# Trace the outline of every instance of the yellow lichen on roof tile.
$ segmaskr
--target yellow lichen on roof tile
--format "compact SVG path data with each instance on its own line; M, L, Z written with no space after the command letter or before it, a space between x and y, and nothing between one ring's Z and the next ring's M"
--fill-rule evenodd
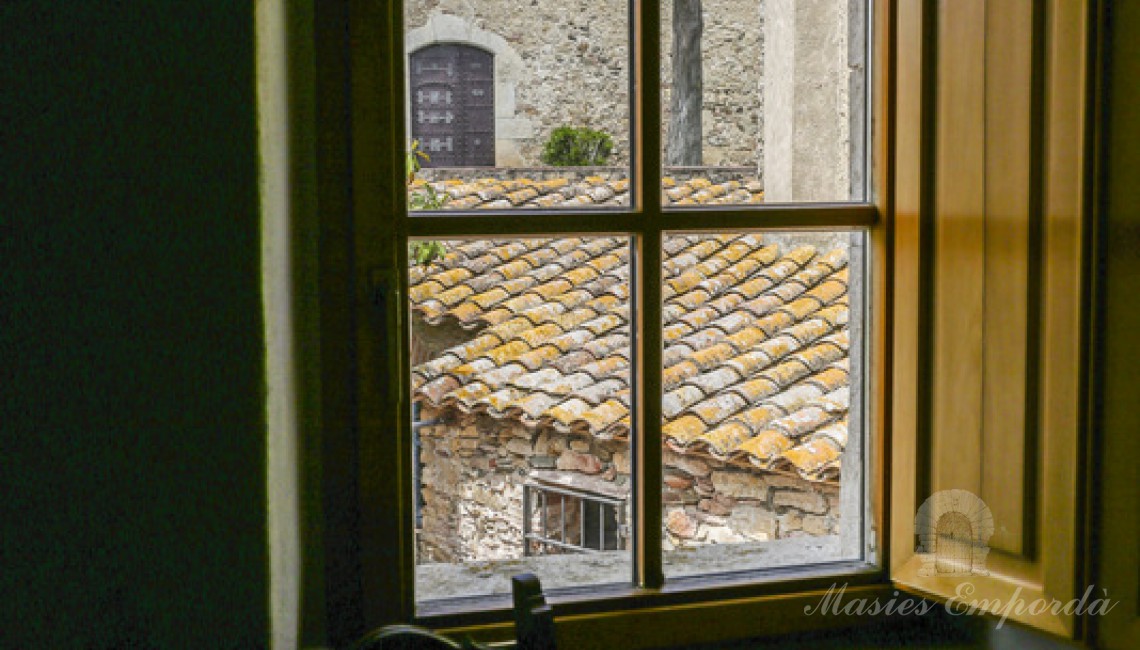
M733 450L749 438L751 432L745 425L737 421L731 421L717 426L711 430L699 431L692 440L710 446L717 455L723 457L731 454Z
M566 280L570 282L572 286L579 286L594 279L600 275L599 272L588 266L582 266L566 272L562 275Z
M517 335L533 348L538 346L543 342L548 339L562 333L561 327L554 323L545 323L537 327L522 332Z
M763 461L767 461L792 447L792 442L779 431L771 429L765 429L755 436L743 442L737 447L737 451L753 456Z
M587 371L596 378L600 378L607 377L629 366L629 362L625 357L615 354L599 361L594 364Z
M604 333L623 324L624 320L616 314L608 314L583 324L583 326L595 333L594 334L599 336Z
M780 386L767 377L759 377L737 385L731 389L737 392L748 402L756 402L777 392L780 388Z
M622 256L613 253L609 253L592 259L587 262L587 265L600 273L608 271L624 263Z
M728 337L728 342L736 350L744 350L753 348L768 338L768 334L762 329L758 327L748 327L738 332L734 333Z
M820 308L821 304L820 300L812 297L801 297L786 304L782 307L782 311L786 312L796 321L802 320Z
M431 280L409 289L409 300L414 304L420 304L443 289L443 285L433 280Z
M815 318L821 319L827 322L829 326L834 327L838 325L846 323L848 315L848 309L846 303L835 303L816 312L812 315Z
M769 336L775 336L779 331L791 326L795 321L793 316L784 311L780 311L768 315L757 321L757 327L768 333Z
M610 311L619 307L624 301L612 294L607 294L590 301L591 308L601 312Z
M663 332L663 337L666 343L673 342L691 332L693 328L683 323L675 323L666 327Z
M584 420L595 430L603 430L628 416L629 411L621 402L615 399L611 399L590 410L583 413L580 417Z
M519 357L518 361L528 367L537 367L545 363L555 359L563 354L559 349L552 345L545 345L529 351Z
M481 382L475 382L457 389L451 393L452 397L464 403L469 404L488 395L492 392L489 386Z
M791 358L805 364L809 368L814 371L822 370L826 365L843 357L844 351L839 345L833 342L825 342L799 351L791 355Z
M433 281L440 283L445 288L449 288L453 286L457 283L469 278L473 275L467 268L458 267L437 274L433 276Z
M810 374L810 369L804 363L794 360L789 360L767 369L761 372L760 376L768 379L777 385L781 388L789 387L792 383Z
M821 283L807 292L806 296L817 299L824 304L829 304L846 293L847 287L845 283L835 279L830 279Z
M720 343L697 351L692 356L692 363L695 363L700 369L705 370L712 368L733 356L733 347L725 343Z
M466 285L461 284L452 288L436 294L435 299L440 303L449 308L455 306L461 301L474 293L473 289Z
M516 358L530 350L530 346L523 340L516 339L485 353L498 367L504 364L508 361Z
M828 438L816 439L783 452L779 456L789 462L798 470L804 473L814 473L830 462L839 458L839 452Z
M546 283L529 290L538 296L531 296L530 300L537 300L550 299L555 296L570 290L573 286L569 280L563 277L558 277Z
M841 386L846 384L848 378L848 374L845 370L835 367L831 367L811 377L809 381L818 386L825 392L830 392Z
M666 423L663 427L662 431L666 438L672 439L683 445L689 444L707 430L707 425L694 415L686 415Z
M503 278L508 280L517 278L532 270L532 265L526 260L521 258L498 267L497 271Z
M745 409L739 413L732 416L732 420L740 423L747 427L749 431L758 431L764 428L777 417L781 417L784 413L780 407L772 404L761 404L758 406L753 406Z
M708 424L712 425L717 423L738 411L744 404L743 399L738 395L729 393L708 399L691 407L692 413Z
M713 454L722 457L727 456L741 444L749 439L750 433L738 426L730 426L718 427L699 437L699 441L705 443Z
M792 336L802 344L812 341L828 333L831 329L831 325L826 321L813 314L813 318L796 324L787 330L787 335Z
M575 398L566 401L552 408L547 411L548 415L556 421L564 425L570 425L584 413L591 408L589 404L579 398Z
M829 423L834 419L834 415L824 409L817 406L809 406L774 421L771 426L784 432L790 438L798 438Z
M846 447L848 432L848 428L846 422L841 420L830 424L820 429L813 434L812 438L819 438L823 437L827 438L838 447L841 449Z
M436 301L422 303L419 308L425 320L430 322L439 319L446 311L446 309Z
M724 361L727 366L733 368L743 377L748 377L772 362L772 359L766 354L759 350L752 350L748 352L731 358Z
M536 186L545 192L548 192L560 189L567 186L569 184L569 180L565 178L555 178L536 183Z
M465 303L459 307L465 307L471 304L476 305L480 311L485 311L490 307L508 298L510 295L506 290L501 287L495 287L487 291L469 297ZM458 307L452 314L459 318Z
M678 384L685 379L695 376L698 371L697 366L690 361L684 361L664 370L663 375L663 382L666 389L670 388Z

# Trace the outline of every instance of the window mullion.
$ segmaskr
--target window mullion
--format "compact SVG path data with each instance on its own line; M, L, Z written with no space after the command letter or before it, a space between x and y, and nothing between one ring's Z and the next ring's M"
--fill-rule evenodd
M634 353L637 362L635 367L634 418L635 523L635 554L634 581L640 588L655 589L663 585L662 553L662 403L662 311L661 307L662 233L660 227L661 205L661 144L660 21L661 3L656 0L632 0L631 45L633 75L631 79L633 160L633 206L643 220L636 244L635 290L636 294Z

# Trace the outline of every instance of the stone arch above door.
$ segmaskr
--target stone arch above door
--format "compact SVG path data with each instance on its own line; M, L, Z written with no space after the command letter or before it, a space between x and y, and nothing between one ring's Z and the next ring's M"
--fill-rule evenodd
M494 74L494 114L495 166L503 167L520 166L524 164L519 153L519 142L534 137L534 129L530 120L517 116L516 89L522 75L524 61L505 39L497 34L479 28L466 19L451 14L432 12L424 25L408 30L405 37L406 62L410 63L411 54L427 46L439 44L454 44L472 46L488 52L493 56ZM412 111L408 110L407 133L412 134ZM410 84L411 76L410 64L406 78ZM411 97L410 86L406 96Z

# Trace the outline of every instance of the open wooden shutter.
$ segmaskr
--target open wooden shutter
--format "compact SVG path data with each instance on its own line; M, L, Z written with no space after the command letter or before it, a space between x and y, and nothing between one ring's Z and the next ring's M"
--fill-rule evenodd
M1030 607L1038 599L1067 602L1083 594L1077 550L1082 528L1079 496L1084 388L1085 187L1088 8L1085 0L904 0L899 3L895 323L890 571L896 584L926 595L974 604L1043 630L1070 637L1079 633L1076 615Z

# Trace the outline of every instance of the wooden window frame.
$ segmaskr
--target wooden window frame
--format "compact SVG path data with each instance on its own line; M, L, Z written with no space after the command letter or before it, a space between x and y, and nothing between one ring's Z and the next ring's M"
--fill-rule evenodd
M874 57L870 77L868 201L691 210L663 209L658 199L662 158L660 129L635 126L660 124L659 92L660 2L631 1L631 33L641 35L632 51L633 207L625 211L510 212L408 216L404 184L405 60L400 2L346 0L320 4L315 12L319 190L322 394L323 597L327 638L332 642L348 641L368 629L395 622L414 622L487 640L510 638L512 627L508 608L417 615L413 594L414 556L407 354L390 354L407 347L408 325L402 289L407 284L407 238L559 234L632 236L638 261L634 310L641 353L634 371L636 428L644 434L635 437L634 584L618 589L593 589L554 601L561 641L570 647L589 646L610 631L625 635L630 624L642 630L628 647L652 647L870 624L878 618L849 613L810 618L803 615L836 581L845 583L848 597L891 597L887 566L888 471L884 460L888 443L892 196L894 165L892 106L896 2L870 2ZM864 229L869 251L867 384L866 449L874 473L868 477L873 527L879 536L877 563L855 562L764 571L761 578L686 580L683 586L665 583L662 569L661 446L643 442L661 439L660 303L662 238L666 231ZM701 623L712 616L725 623L713 627Z

